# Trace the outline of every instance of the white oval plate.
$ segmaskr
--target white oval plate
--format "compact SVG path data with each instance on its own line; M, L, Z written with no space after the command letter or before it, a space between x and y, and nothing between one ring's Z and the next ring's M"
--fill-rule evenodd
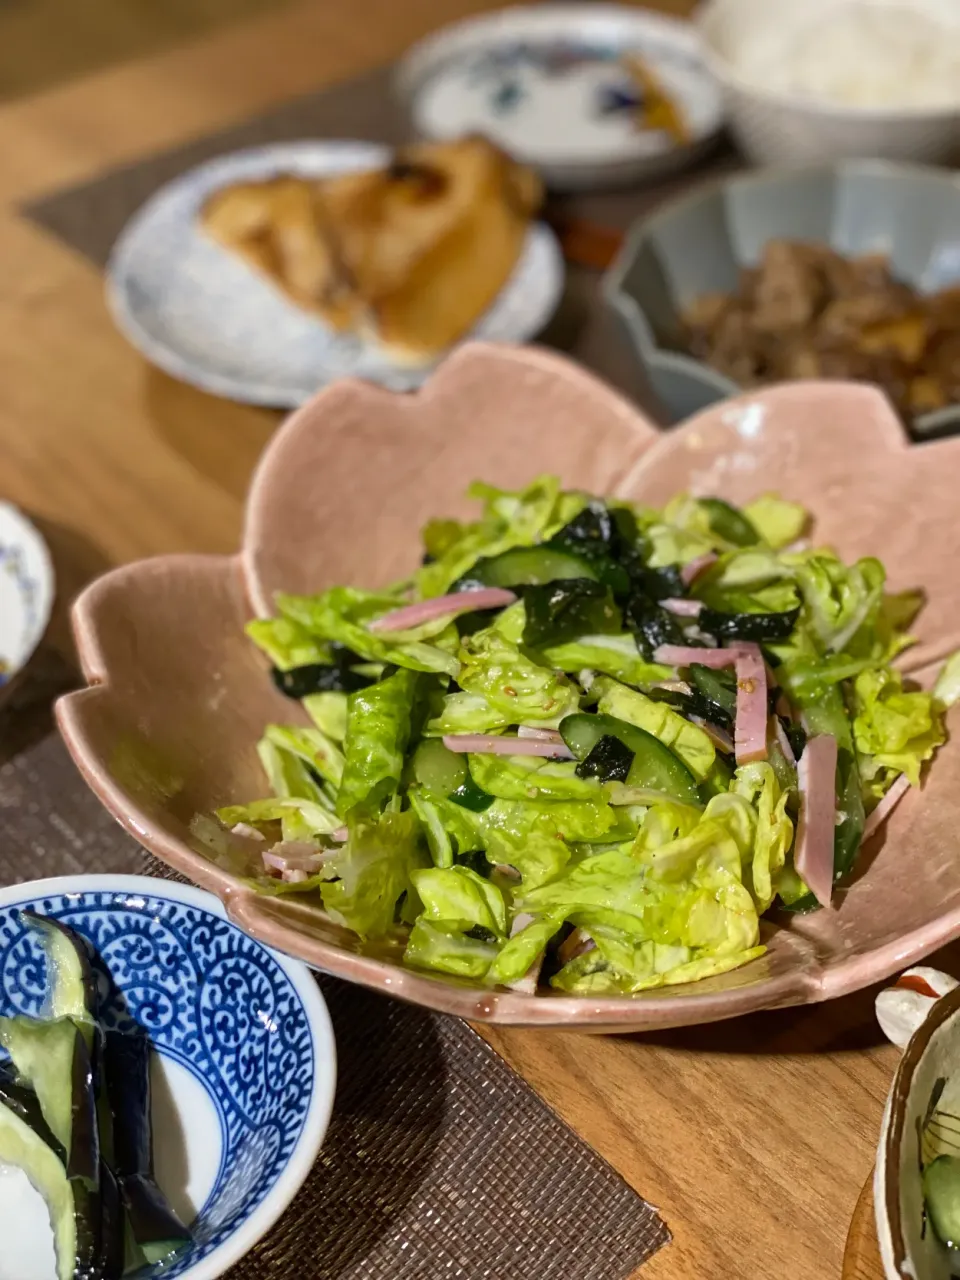
M46 544L37 530L16 507L0 501L0 696L26 664L41 641L49 623L55 593L54 574Z
M538 168L550 185L561 190L630 182L663 174L695 159L721 129L723 112L720 89L701 61L696 33L688 24L641 10L606 4L547 4L526 8L512 8L452 24L415 45L400 65L396 86L409 105L415 128L423 137L443 139L471 132L482 132L519 159ZM601 99L634 88L618 59L630 52L640 54L684 111L692 134L690 142L680 147L661 132L637 127L628 109L603 113Z
M337 333L318 318L298 308L236 256L206 237L198 223L199 208L212 192L231 183L262 179L284 172L313 177L379 166L389 161L390 149L376 144L348 141L301 141L241 151L201 165L162 188L135 215L116 242L107 270L107 299L119 328L148 359L171 375L211 393L244 402L280 407L297 407L328 382L343 376L360 376L398 391L415 388L428 376L431 366L412 367L393 364L381 351L356 336ZM532 225L514 274L487 313L468 336L517 344L534 337L552 316L562 292L564 273L561 251L553 233L540 223Z

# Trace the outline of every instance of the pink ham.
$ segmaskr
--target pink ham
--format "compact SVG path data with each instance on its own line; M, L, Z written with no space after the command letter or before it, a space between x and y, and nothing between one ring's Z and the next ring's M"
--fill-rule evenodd
M735 757L738 765L765 759L767 755L766 731L767 727L767 684L766 669L762 655L758 647L753 646L738 653L735 664L737 691L735 729Z
M701 717L693 715L689 717L691 722L701 727L715 746L722 751L728 753L734 750L734 742L725 729Z
M522 739L545 742L551 742L557 745L564 745L562 736L557 730L537 728L531 726L519 725L517 736Z
M667 644L659 646L654 653L654 660L659 664L677 667L688 666L695 663L713 668L721 668L734 665L738 654L751 647L756 649L756 645L752 646L745 643L721 649Z
M444 735L443 743L449 750L460 753L536 756L547 758L573 759L576 758L563 742L545 741L537 739L480 734Z
M701 573L717 561L717 554L710 552L696 558L681 568L681 578L685 585L689 586Z
M369 631L377 632L410 630L430 621L447 616L451 617L478 610L506 607L518 599L515 593L503 588L481 588L447 595L418 602L395 610L380 617L369 624Z
M832 735L819 735L808 740L798 763L798 784L800 795L800 811L795 850L795 869L820 904L826 908L830 905L833 883L836 816L836 786L837 742Z
M901 774L866 819L862 837L864 842L873 835L885 821L894 808L910 788L910 781L906 774Z
M782 753L788 764L795 767L797 762L792 747L782 724L778 716L771 717L774 735Z
M660 602L662 608L678 617L695 618L699 615L703 607L703 602L699 600L683 598L667 598Z

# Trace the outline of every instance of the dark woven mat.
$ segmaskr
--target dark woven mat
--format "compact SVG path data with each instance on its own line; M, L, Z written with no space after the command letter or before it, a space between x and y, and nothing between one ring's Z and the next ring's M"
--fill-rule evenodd
M389 67L380 69L289 102L251 120L105 173L87 183L48 195L24 208L25 215L101 266L106 263L114 241L131 215L162 185L201 162L237 149L302 138L350 138L398 144L410 137L407 121L392 92ZM541 341L571 355L657 415L642 373L618 324L605 307L598 291L599 273L570 266L564 300ZM730 151L720 148L706 164L651 186L620 192L583 195L553 201L557 212L581 218L600 227L624 230L637 216L697 182L743 165Z
M335 1027L340 1075L332 1122L321 1156L298 1197L274 1229L229 1275L232 1280L504 1280L623 1280L670 1238L659 1216L571 1131L469 1026L321 977L320 981ZM81 872L170 874L116 825L83 782L50 722L50 698L75 683L66 663L44 654L30 671L30 680L0 714L0 884Z

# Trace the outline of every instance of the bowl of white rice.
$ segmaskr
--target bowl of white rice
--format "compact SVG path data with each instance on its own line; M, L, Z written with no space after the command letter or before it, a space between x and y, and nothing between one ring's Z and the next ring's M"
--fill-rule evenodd
M759 164L803 164L855 157L946 163L960 156L960 0L708 0L697 16L704 57L723 88L731 129L748 158Z

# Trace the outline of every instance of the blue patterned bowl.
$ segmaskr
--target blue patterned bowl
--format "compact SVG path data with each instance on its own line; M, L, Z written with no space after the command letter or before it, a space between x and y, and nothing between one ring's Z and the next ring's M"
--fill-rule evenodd
M195 1242L174 1264L137 1271L137 1280L214 1280L244 1255L271 1226L299 1189L317 1156L331 1113L336 1073L333 1033L325 1004L310 970L253 940L227 920L220 902L205 892L161 880L129 876L83 876L39 881L0 890L0 1013L41 1014L47 989L46 959L35 933L21 922L19 912L27 907L63 920L93 944L102 961L98 973L103 1021L118 1027L133 1018L149 1032L153 1046L153 1121L157 1180L183 1218L192 1224ZM53 1273L53 1246L43 1203L18 1170L0 1174L0 1277L40 1280Z

